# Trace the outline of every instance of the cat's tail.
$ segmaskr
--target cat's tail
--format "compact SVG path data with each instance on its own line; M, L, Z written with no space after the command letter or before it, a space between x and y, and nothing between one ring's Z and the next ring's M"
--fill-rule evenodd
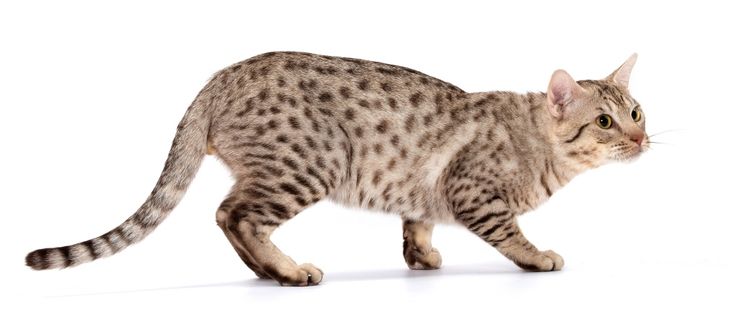
M201 96L206 95L204 89L190 106L179 125L163 170L157 183L149 196L139 209L119 226L98 237L68 246L35 250L26 256L26 265L36 270L41 270L70 267L112 255L133 244L142 240L159 225L180 201L198 170L207 150L207 140L211 118L209 110L211 103Z

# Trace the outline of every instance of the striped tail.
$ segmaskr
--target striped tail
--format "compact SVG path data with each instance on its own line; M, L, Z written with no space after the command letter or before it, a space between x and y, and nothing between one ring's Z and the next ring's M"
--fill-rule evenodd
M98 237L68 246L35 250L26 256L26 265L36 270L41 270L70 267L112 255L133 244L142 240L159 225L180 201L195 175L206 152L208 134L210 119L207 108L200 93L189 108L179 124L165 165L158 181L151 193L139 209L119 226Z

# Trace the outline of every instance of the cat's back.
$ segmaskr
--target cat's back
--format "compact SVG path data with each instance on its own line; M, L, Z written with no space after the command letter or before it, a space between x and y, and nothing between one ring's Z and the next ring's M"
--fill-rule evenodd
M371 61L296 52L270 52L253 57L223 69L214 76L202 93L209 95L212 118L210 133L212 145L221 147L244 138L275 141L284 135L302 134L315 139L335 141L335 131L342 132L363 157L370 153L362 146L369 146L379 154L382 145L393 146L405 152L408 144L418 146L421 139L428 148L432 140L426 133L440 129L450 121L450 109L465 95L462 90L448 83L408 68Z
M263 116L262 112L250 112L257 102L261 104L281 104L288 109L314 108L326 115L350 120L362 117L369 113L391 112L397 114L405 114L412 109L429 106L430 103L439 104L443 100L463 93L462 90L451 84L409 68L366 60L298 52L269 52L248 59L223 69L214 76L210 83L211 89L219 100L219 116L227 116L232 110L236 114L241 111L240 116Z

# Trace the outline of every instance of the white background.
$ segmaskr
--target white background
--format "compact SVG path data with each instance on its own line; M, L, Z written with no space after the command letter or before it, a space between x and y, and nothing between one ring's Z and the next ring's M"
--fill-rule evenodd
M504 3L447 1L438 3L277 1L202 4L135 2L17 1L0 5L0 149L0 243L3 268L0 331L247 331L373 331L379 329L478 331L732 331L733 268L732 161L734 51L732 9L704 1L685 3L639 1ZM408 272L401 256L401 229L398 217L347 210L326 202L306 211L275 233L275 242L298 262L313 262L327 273L323 285L312 288L282 288L270 281L259 281L241 262L215 224L214 212L232 182L222 164L209 156L181 204L153 235L117 256L64 271L34 272L23 266L24 255L35 248L63 245L96 236L119 224L141 204L158 178L179 118L211 74L228 64L271 50L294 50L370 59L412 67L472 91L500 90L541 91L554 69L565 68L577 79L604 78L634 51L641 55L631 78L631 90L647 114L649 133L673 130L654 138L661 143L635 163L606 166L579 176L541 208L520 218L524 232L539 248L557 250L566 260L564 271L544 274L524 273L483 242L458 226L437 226L434 243L444 256L444 268L433 272Z

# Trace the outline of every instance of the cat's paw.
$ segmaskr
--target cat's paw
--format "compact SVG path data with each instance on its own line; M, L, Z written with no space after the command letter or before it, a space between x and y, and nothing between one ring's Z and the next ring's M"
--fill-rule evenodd
M440 254L436 248L432 248L424 253L423 253L417 249L414 249L406 252L404 257L409 268L413 270L432 270L440 268L442 262L442 258Z
M527 271L537 272L552 271L558 271L562 269L564 265L564 261L562 257L550 249L546 251L538 252L537 255L533 256L529 262L515 262L519 267Z
M323 271L312 264L308 263L299 265L299 268L307 273L306 284L307 286L316 285L321 282L324 275Z
M274 277L281 285L286 286L311 286L318 285L322 280L324 275L322 270L313 265L314 264L306 263L297 266L296 272L294 272L293 277Z

